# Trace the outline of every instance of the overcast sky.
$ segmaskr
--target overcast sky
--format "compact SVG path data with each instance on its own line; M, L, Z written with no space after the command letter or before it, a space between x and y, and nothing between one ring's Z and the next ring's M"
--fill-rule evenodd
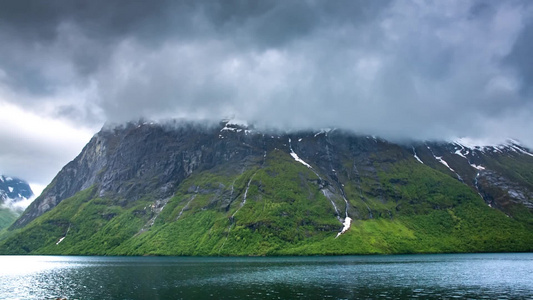
M533 140L533 1L482 0L402 1L289 1L127 1L105 0L77 1L7 0L0 3L0 173L21 177L40 187L48 184L61 167L76 156L94 133L106 122L122 122L143 117L151 119L183 117L217 120L231 116L264 126L292 129L338 127L389 138L444 139L467 137L484 140L502 140L511 136L532 147Z

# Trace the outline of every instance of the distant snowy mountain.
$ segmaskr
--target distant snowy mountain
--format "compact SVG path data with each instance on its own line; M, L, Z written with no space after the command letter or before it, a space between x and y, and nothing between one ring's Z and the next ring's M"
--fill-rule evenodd
M28 183L23 180L3 175L0 175L0 198L2 202L7 201L17 202L19 201L26 200L30 198L34 195L32 190Z
M12 224L29 204L34 195L28 183L20 179L2 175L0 175L0 230Z

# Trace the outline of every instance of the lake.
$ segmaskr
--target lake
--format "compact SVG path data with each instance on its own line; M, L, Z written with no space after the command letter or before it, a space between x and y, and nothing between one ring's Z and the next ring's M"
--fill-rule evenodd
M192 257L95 257L73 256L0 256L0 299L54 299L61 296L71 299L411 299L415 298L426 299L533 299L533 253L520 253L516 254L454 254L371 256L220 258Z

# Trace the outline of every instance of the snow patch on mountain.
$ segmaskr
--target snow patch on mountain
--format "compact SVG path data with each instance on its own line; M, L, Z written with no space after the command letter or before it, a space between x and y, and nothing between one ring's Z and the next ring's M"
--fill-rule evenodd
M223 120L224 126L220 131L221 132L234 132L238 133L243 132L247 135L251 133L253 133L253 131L249 126L247 121L239 120L235 119L232 119L228 120ZM225 138L221 135L219 135L219 138Z
M413 150L414 158L419 162L423 164L424 164L422 160L418 157L414 147L412 148Z
M485 167L481 166L482 165L477 165L470 163L470 167L471 166L476 169L482 171L480 170L485 170Z
M522 148L515 145L511 146L512 149L523 154L528 155L533 157L533 154L529 152Z
M299 158L299 157L294 151L292 148L291 141L290 137L289 139L290 149L290 154L296 161L301 163L307 167L309 168L313 168L310 165L303 160Z
M316 137L321 134L325 134L326 135L333 130L335 129L327 128L322 128L324 129L320 129L315 135L314 133L314 137Z
M455 173L455 170L454 170L449 166L447 162L442 159L442 157L436 156L434 156L439 162L445 166L451 171Z
M466 148L473 149L480 149L488 147L496 147L506 143L504 142L506 141L494 141L479 139L474 139L466 137L462 137L457 139L452 142L459 145L460 145Z
M342 234L344 233L350 228L352 220L350 217L346 217L343 223L343 229L337 234L336 238L337 238Z
M226 124L233 125L241 126L244 127L248 127L249 125L249 123L247 121L233 118L234 119L229 119Z
M468 155L468 149L472 151L488 152L499 153L503 153L504 150L511 151L527 155L533 157L533 153L529 152L519 141L512 139L507 139L503 141L498 141L480 140L468 138L460 138L453 141L454 144L463 148L455 152L455 153L462 156L461 154ZM463 152L466 151L466 153Z
M226 126L224 127L220 130L221 132L224 131L233 131L233 132L237 131L237 128L232 127L228 127L226 123Z
M64 236L59 239L56 243L56 245L59 245L66 237L67 236L70 229L70 224Z
M301 159L299 157L294 151L291 151L290 155L297 161L301 163L307 167L310 168L312 167L307 163Z
M431 153L435 159L443 165L447 167L450 171L454 173L459 181L463 182L463 180L461 176L452 168L449 165L442 157L443 156L436 156L432 149L428 146L426 145L427 148Z
M468 160L469 159L465 156L467 155L471 152L470 151L465 149L462 145L458 144L455 145L457 145L461 148L459 149L458 150L456 146L456 151L453 153L464 158ZM464 151L464 155L463 153Z

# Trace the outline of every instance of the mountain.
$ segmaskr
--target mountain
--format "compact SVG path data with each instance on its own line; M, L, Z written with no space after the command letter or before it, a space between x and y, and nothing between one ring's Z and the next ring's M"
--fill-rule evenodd
M16 205L29 199L34 195L28 183L20 179L2 175L0 175L0 230L10 225L21 215L23 208L18 205Z
M228 121L212 125L174 121L163 124L140 122L103 129L93 137L78 156L64 167L44 191L0 237L0 254L182 255L286 255L516 251L533 251L533 153L514 140L501 145L475 146L463 142L421 142L397 144L371 136L358 135L340 130L323 130L316 132L266 133L248 126Z

